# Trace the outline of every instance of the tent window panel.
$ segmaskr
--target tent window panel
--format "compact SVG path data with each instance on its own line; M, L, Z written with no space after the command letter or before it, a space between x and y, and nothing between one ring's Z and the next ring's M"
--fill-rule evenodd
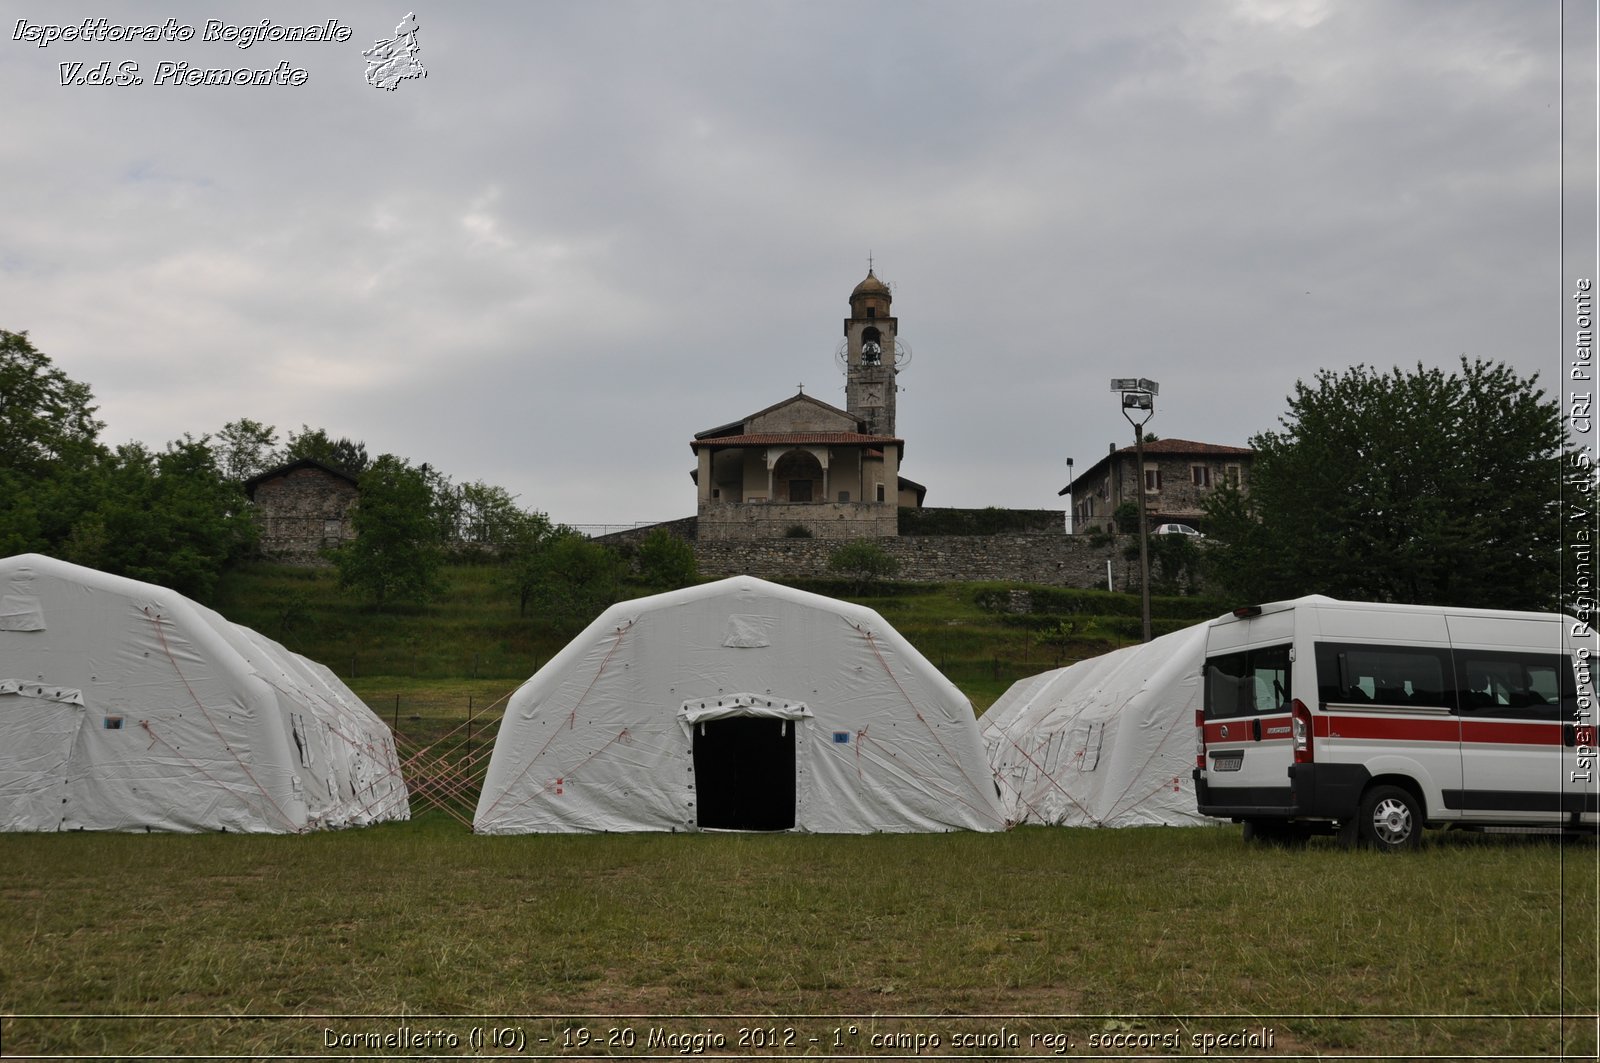
M1095 769L1099 762L1104 727L1103 723L1089 723L1076 726L1071 731L1068 746L1070 753L1072 767L1081 772L1089 772Z
M293 738L298 750L300 762L303 767L310 767L312 758L310 749L306 738L303 717L299 714L291 714L291 728Z
M1044 773L1052 778L1061 768L1065 749L1068 747L1068 735L1063 732L1057 731L1050 734L1041 762L1044 766Z

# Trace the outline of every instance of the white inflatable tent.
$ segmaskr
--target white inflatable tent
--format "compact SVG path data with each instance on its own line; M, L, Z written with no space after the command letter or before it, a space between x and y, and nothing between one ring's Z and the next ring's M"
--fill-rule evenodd
M289 833L409 818L407 795L390 729L327 669L173 591L33 554L0 559L0 830L223 831Z
M741 830L841 833L997 830L1005 828L970 702L876 612L863 607L744 576L613 605L512 695L497 736L473 825L479 833Z
M1017 682L981 717L982 733L1004 808L1012 822L1064 826L1119 827L1154 825L1197 825L1217 822L1198 814L1192 774L1195 755L1195 712L1202 698L1201 674L1207 625L1202 624Z

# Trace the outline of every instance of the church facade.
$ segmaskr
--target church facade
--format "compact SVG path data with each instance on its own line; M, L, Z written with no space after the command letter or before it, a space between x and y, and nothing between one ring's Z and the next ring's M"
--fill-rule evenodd
M692 476L698 488L697 537L702 540L752 539L794 536L833 539L883 538L897 535L899 506L921 504L924 488L899 476L905 441L895 434L896 374L903 361L890 289L870 271L850 294L841 355L846 374L846 408L842 409L801 393L733 422L697 433L690 444L698 462Z

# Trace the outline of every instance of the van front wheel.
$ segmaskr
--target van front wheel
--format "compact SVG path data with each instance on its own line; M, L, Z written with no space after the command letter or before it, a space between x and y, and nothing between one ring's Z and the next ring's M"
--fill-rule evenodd
M1360 838L1363 844L1382 851L1395 851L1418 848L1421 844L1423 825L1419 803L1409 791L1399 787L1386 785L1372 788L1363 798L1358 823Z

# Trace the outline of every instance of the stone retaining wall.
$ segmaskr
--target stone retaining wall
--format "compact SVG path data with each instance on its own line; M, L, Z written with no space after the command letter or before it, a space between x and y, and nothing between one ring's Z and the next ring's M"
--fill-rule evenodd
M1130 566L1111 545L1092 546L1086 538L1055 534L978 536L920 536L872 540L900 564L896 579L915 582L1009 581L1078 588L1106 588L1107 560L1111 563L1116 590L1129 588ZM814 539L773 539L742 541L699 541L693 543L701 575L709 578L745 574L766 578L826 578L838 575L828 568L829 557L838 549L838 542Z

